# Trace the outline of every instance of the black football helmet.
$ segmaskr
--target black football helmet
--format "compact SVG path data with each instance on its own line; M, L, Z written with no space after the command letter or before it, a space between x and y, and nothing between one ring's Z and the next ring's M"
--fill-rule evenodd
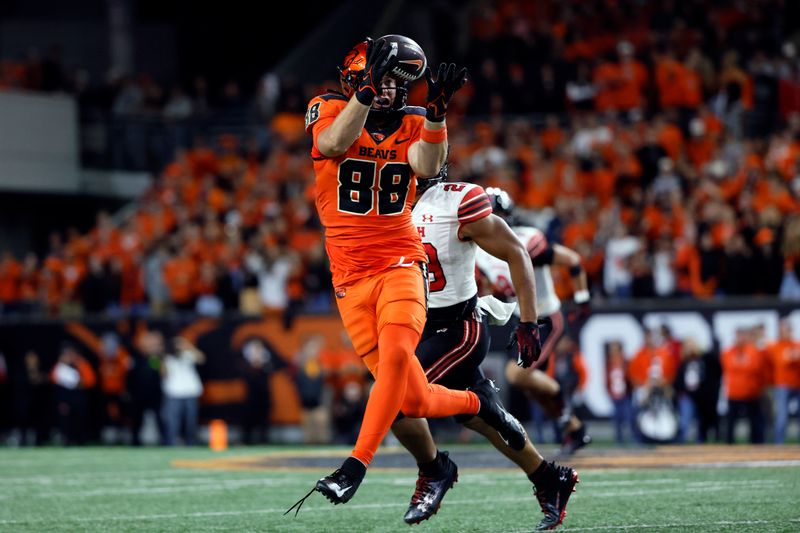
M449 164L446 160L437 175L430 178L419 178L417 181L417 195L420 196L426 191L432 187L440 183L446 182L448 178L448 170Z
M493 209L493 213L507 221L510 225L514 217L515 204L510 195L504 190L497 187L489 187L485 189L485 191L489 199Z
M401 35L389 34L380 38L389 42L398 58L398 65L391 71L391 76L396 82L396 94L391 107L388 111L397 111L402 109L406 106L408 97L408 84L422 76L427 65L427 61L424 53L417 43L410 39ZM344 94L349 98L358 87L361 81L366 63L366 53L367 43L365 41L356 44L346 55L341 65L337 67L340 75L340 83ZM382 110L373 109L374 113Z

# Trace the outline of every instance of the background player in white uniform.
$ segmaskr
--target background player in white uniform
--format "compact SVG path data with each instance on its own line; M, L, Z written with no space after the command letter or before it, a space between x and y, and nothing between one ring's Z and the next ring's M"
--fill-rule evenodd
M489 350L488 320L505 323L516 306L501 303L493 297L478 299L478 289L475 277L475 252L481 247L506 265L511 281L524 295L519 302L520 319L513 336L518 345L516 351L519 365L528 367L538 358L540 347L538 332L533 270L527 251L505 222L493 214L489 199L480 186L466 183L445 183L446 165L434 183L428 179L418 193L412 216L428 255L430 291L426 326L416 352L430 382L456 389L467 389L486 380L479 366ZM527 438L518 444L506 439L479 417L456 417L461 423L482 434L500 451L519 465L531 481L545 516L537 529L551 529L563 521L567 502L577 481L577 473L571 468L546 462ZM444 495L457 479L457 468L446 452L438 452L425 419L400 418L391 426L398 440L413 454L419 465L417 486L404 520L411 525L427 519L437 511Z
M569 399L565 397L558 382L546 373L555 347L565 331L564 319L559 298L556 293L550 269L550 264L568 266L575 288L575 301L584 319L588 315L589 295L586 274L581 265L581 259L578 253L562 245L549 243L543 233L537 228L518 224L514 216L514 204L507 192L497 188L488 188L486 192L493 206L493 212L508 222L528 251L535 275L537 308L544 323L541 329L543 344L541 358L530 368L521 368L510 360L506 367L506 377L511 385L531 394L540 404L548 415L558 421L563 437L561 454L570 454L591 442L591 437L586 434L585 424L571 412ZM514 301L518 293L510 282L510 274L506 263L479 249L476 259L479 270L489 283L493 293L505 301Z

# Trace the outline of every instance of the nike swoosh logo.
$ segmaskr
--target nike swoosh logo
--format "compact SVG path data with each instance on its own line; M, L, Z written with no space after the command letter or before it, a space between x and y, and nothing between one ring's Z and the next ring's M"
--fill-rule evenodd
M354 487L351 484L351 486L344 488L337 488L333 489L336 495L340 498L350 490Z
M401 144L406 142L409 141L410 138L407 138L403 139L399 139L395 141L395 144Z
M417 59L412 59L410 60L400 60L397 62L402 63L403 63L415 65L419 68L422 68L423 64L423 60Z

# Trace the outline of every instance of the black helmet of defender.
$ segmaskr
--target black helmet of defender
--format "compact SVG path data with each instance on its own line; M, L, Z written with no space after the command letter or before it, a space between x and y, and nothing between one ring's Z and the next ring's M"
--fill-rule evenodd
M515 217L514 215L515 205L510 195L504 190L497 187L487 187L485 191L492 205L493 213L506 221L510 225L515 225Z

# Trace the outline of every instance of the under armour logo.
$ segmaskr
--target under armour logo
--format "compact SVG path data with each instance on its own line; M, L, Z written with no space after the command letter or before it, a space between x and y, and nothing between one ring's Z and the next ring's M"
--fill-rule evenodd
M425 222L433 222L433 215L425 214L423 214L422 217L422 221Z

